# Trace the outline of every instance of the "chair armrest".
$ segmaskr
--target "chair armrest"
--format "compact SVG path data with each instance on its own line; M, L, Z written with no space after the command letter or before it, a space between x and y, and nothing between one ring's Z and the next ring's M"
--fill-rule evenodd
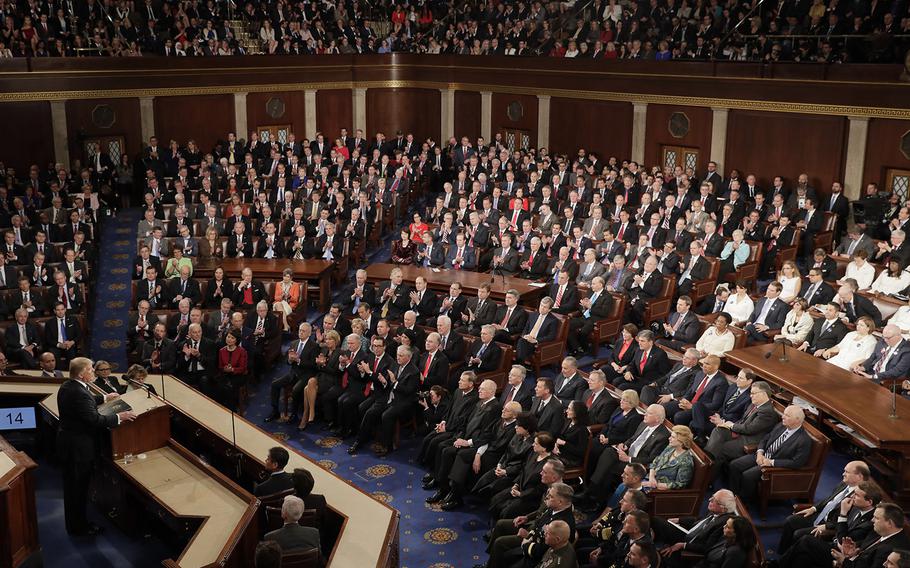
M757 444L748 444L750 445L745 445L744 444L743 449L746 454L749 454L756 453L758 446Z
M793 511L794 513L798 512L803 511L812 507L814 506L810 503L799 503L793 505Z

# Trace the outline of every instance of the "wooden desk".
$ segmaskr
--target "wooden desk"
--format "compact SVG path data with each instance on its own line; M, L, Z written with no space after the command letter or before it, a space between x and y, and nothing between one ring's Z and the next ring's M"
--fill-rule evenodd
M295 468L306 468L313 474L318 491L326 495L329 507L345 517L344 526L331 554L324 550L324 555L328 556L327 566L336 568L397 566L398 511L376 500L359 488L326 470L313 460L239 416L232 415L230 411L171 375L150 375L147 380L167 401L174 409L190 417L231 445L235 431L237 449L246 455L263 462L270 448L280 446L288 450L290 457L286 470L291 471Z
M327 311L331 302L331 276L334 266L333 262L321 259L303 260L248 258L236 259L232 257L194 264L194 277L198 279L207 279L212 277L215 269L220 266L224 269L226 276L235 281L239 278L243 269L248 267L253 271L254 279L281 280L285 269L291 267L294 271L295 279L300 279L319 282L319 299L321 310Z
M163 395L172 412L185 415L229 445L233 442L232 427L235 428L237 449L245 456L245 461L257 459L261 467L271 447L280 446L288 450L290 457L287 469L306 468L313 474L318 490L328 496L328 506L344 518L344 524L334 549L323 553L328 555L327 567L345 568L353 566L384 568L398 565L397 543L399 515L395 509L374 499L366 492L326 470L319 463L278 440L245 419L235 416L232 424L232 415L230 411L172 376L151 375L147 382ZM56 393L62 381L26 375L36 372L23 372L22 376L0 376L0 395L36 396L41 399L40 405L55 417L59 417L56 402ZM249 557L247 566L253 563Z
M375 284L388 281L391 270L396 267L401 267L404 281L412 285L418 276L424 276L427 280L429 289L448 293L450 285L454 282L458 282L462 285L464 294L475 296L481 284L491 284L491 295L494 299L502 301L508 289L515 289L520 295L520 304L536 308L538 301L548 293L548 285L534 285L533 281L522 278L496 275L492 283L490 274L470 271L437 269L409 266L403 266L387 263L370 264L366 269L368 281Z
M763 378L806 400L819 409L821 422L828 416L851 428L871 444L871 448L893 473L894 482L893 497L904 506L910 505L910 400L897 396L897 419L889 418L892 400L890 390L852 373L792 348L787 348L788 362L779 361L781 345L767 344L733 351L727 354L726 360L736 366L750 368ZM765 359L765 354L770 352L772 357ZM882 473L887 474L882 468L876 468Z
M164 566L179 566L183 568L213 566L230 556L235 544L242 539L258 540L255 520L259 503L258 499L200 462L198 458L172 441L169 445L145 453L145 459L136 459L129 464L120 459L114 462L117 469L136 485L149 497L165 508L174 517L203 518L202 524L176 562L165 561ZM249 561L245 558L237 558L228 565L243 566ZM239 539L234 536L238 530L242 531Z
M35 498L35 483L33 471L37 466L30 457L14 448L0 436L0 566L14 568L22 565L40 551Z

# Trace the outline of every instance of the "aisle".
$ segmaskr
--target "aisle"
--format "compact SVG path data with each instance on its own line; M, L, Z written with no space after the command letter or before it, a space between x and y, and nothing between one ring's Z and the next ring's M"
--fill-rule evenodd
M119 212L117 216L106 220L102 230L101 246L99 251L94 303L95 308L91 320L91 335L90 356L95 361L102 359L110 362L114 371L125 371L127 363L127 343L126 336L131 298L131 268L136 246L136 227L140 217L139 209L131 208Z

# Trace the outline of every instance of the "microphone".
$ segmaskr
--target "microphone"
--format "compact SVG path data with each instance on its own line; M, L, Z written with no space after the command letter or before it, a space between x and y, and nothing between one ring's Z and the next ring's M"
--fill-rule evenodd
M147 399L151 397L151 392L150 385L136 381L125 376L123 378L129 383L138 388L146 391L147 395Z

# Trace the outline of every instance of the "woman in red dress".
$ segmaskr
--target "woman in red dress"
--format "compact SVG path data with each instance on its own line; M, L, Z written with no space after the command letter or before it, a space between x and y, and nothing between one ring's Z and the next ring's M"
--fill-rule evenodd
M231 329L225 336L225 346L220 349L218 359L218 365L221 376L221 383L224 394L224 404L236 412L239 392L246 380L248 369L248 355L246 349L240 345L241 331L237 329Z

